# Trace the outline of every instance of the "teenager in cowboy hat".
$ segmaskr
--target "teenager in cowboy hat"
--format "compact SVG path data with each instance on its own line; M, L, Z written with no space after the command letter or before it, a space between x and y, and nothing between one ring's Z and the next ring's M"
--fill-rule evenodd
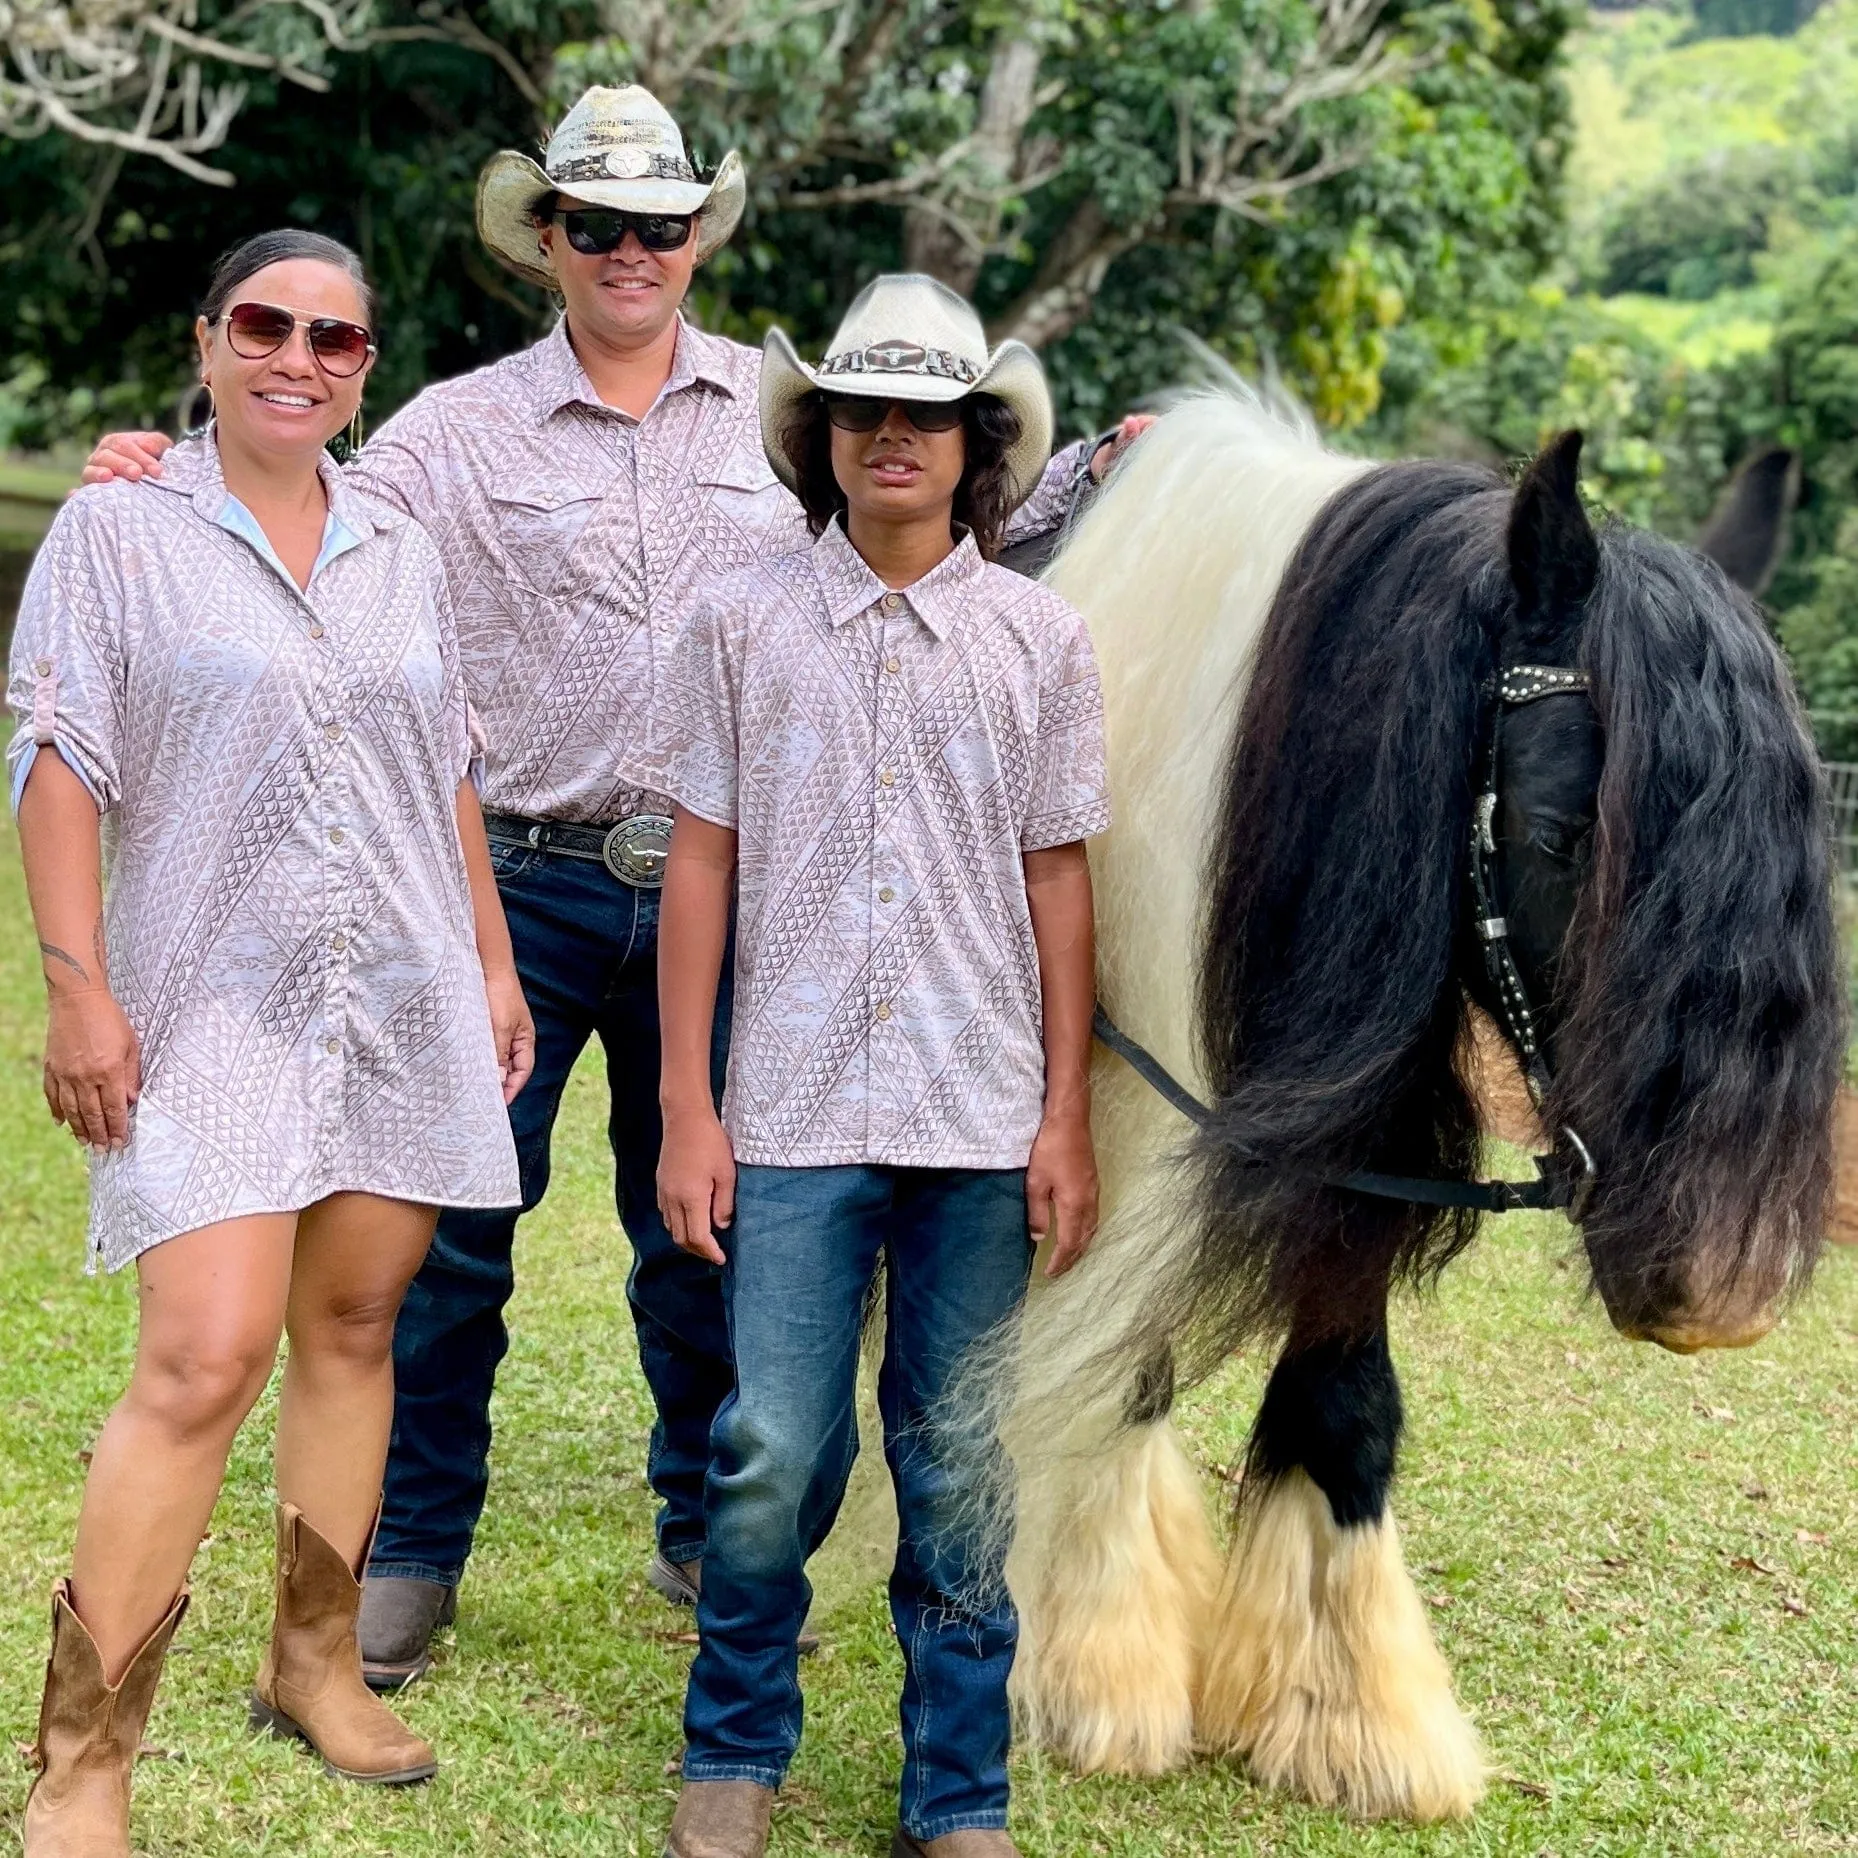
M619 1216L636 1255L628 1286L643 1367L657 1408L648 1469L661 1506L651 1580L669 1598L694 1601L704 1546L702 1490L711 1420L732 1379L717 1272L674 1247L656 1211L658 891L671 803L620 773L618 750L644 742L654 642L676 629L702 580L805 541L803 511L763 455L756 408L761 352L695 329L679 313L696 267L728 239L743 212L746 182L734 152L701 180L669 115L645 89L591 88L559 124L540 163L511 150L492 158L479 182L478 226L487 248L513 272L558 294L566 313L535 347L424 392L381 428L348 468L360 485L415 515L437 541L453 593L472 697L490 737L484 805L520 974L537 1022L536 1074L511 1110L528 1210L546 1191L551 1130L567 1075L591 1035L607 1047ZM426 1670L432 1633L450 1618L487 1489L491 1384L504 1351L517 1213L447 1214L401 1314L395 1346L397 1401L382 1520L360 1620L370 1682L389 1688ZM1060 454L1014 524L1026 536L1063 521L1085 448ZM110 435L94 452L87 481L160 472L161 434ZM1099 473L1110 453L1101 443L1089 455Z
M713 1430L699 1648L686 1693L684 1774L668 1858L759 1858L801 1725L796 1643L810 1598L804 1564L831 1526L856 1452L855 1379L867 1289L881 1264L887 1275L885 1357L878 1392L902 1529L889 1595L904 1663L902 1806L892 1858L1007 1858L1008 1679L1017 1635L1003 1567L962 1511L999 1450L995 1440L954 1436L934 1418L968 1348L1017 1312L1038 1239L1057 1274L1083 1253L1097 1218L1088 1085L1094 969L1087 839L1109 824L1100 691L1085 622L1062 599L991 561L1047 459L1052 411L1037 357L1015 341L990 351L972 308L929 277L881 277L856 300L817 371L771 331L759 391L768 460L806 507L812 546L744 569L710 591L675 649L652 755L635 766L677 798L661 960L665 1129L658 1198L677 1244L723 1270L737 1378ZM738 889L732 1053L720 1120L707 1068L734 895Z

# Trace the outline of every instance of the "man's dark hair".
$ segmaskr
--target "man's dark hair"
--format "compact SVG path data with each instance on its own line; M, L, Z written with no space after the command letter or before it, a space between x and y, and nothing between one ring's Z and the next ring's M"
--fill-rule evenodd
M216 322L232 304L235 292L253 276L274 263L303 259L328 264L346 273L356 285L366 323L372 330L376 312L375 294L360 258L348 247L326 235L303 229L287 228L254 235L225 252L216 263L200 313L209 324Z
M988 394L971 394L962 402L965 464L953 501L952 522L970 531L984 559L997 558L1013 506L1006 452L1022 433L1018 417L1000 400ZM824 394L813 390L798 400L779 432L779 444L792 469L811 533L817 537L848 502L832 470L831 431Z

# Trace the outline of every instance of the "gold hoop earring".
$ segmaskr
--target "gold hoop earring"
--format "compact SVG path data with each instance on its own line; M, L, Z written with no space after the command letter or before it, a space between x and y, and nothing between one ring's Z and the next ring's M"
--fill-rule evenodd
M365 431L362 408L359 402L354 414L345 430L329 442L328 449L338 464L346 465L361 449Z

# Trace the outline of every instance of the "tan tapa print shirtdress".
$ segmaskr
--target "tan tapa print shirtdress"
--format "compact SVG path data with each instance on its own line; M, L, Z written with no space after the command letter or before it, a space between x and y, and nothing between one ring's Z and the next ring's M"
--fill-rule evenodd
M1024 878L1025 853L1094 836L1109 826L1101 690L1084 619L1049 589L982 559L970 537L912 587L888 591L834 522L810 549L758 565L719 585L694 614L660 698L660 732L641 776L665 787L691 812L738 832L738 913L735 1005L724 1116L739 1161L780 1167L870 1163L943 1168L1023 1168L1042 1117L1044 1081L1040 977Z
M17 626L10 683L15 797L38 752L61 753L104 811L110 984L141 1040L143 1088L126 1149L91 1159L93 1258L114 1270L165 1239L242 1214L299 1209L337 1190L360 1190L421 1203L484 1207L516 1204L520 1192L453 808L475 752L443 576L430 538L404 515L358 493L325 461L331 520L307 593L291 582L245 509L227 493L210 436L177 446L158 480L85 489L63 508L35 561Z

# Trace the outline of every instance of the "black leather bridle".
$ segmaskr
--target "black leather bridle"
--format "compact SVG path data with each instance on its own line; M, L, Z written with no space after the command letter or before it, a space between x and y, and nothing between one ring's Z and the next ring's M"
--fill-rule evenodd
M1493 869L1501 723L1507 711L1552 695L1586 693L1591 683L1585 671L1524 664L1505 669L1492 692L1483 775L1474 812L1468 867L1477 935L1497 1009L1498 1026L1517 1054L1532 1101L1540 1109L1552 1080L1527 988L1510 942ZM1578 1224L1598 1176L1590 1150L1572 1126L1562 1125L1551 1154L1536 1157L1537 1180L1457 1181L1362 1171L1323 1179L1329 1186L1382 1199L1440 1208L1460 1208L1498 1213L1524 1209L1561 1209ZM1202 1128L1212 1125L1214 1114L1144 1048L1115 1025L1099 1003L1093 1019L1094 1037L1123 1059L1177 1111Z

